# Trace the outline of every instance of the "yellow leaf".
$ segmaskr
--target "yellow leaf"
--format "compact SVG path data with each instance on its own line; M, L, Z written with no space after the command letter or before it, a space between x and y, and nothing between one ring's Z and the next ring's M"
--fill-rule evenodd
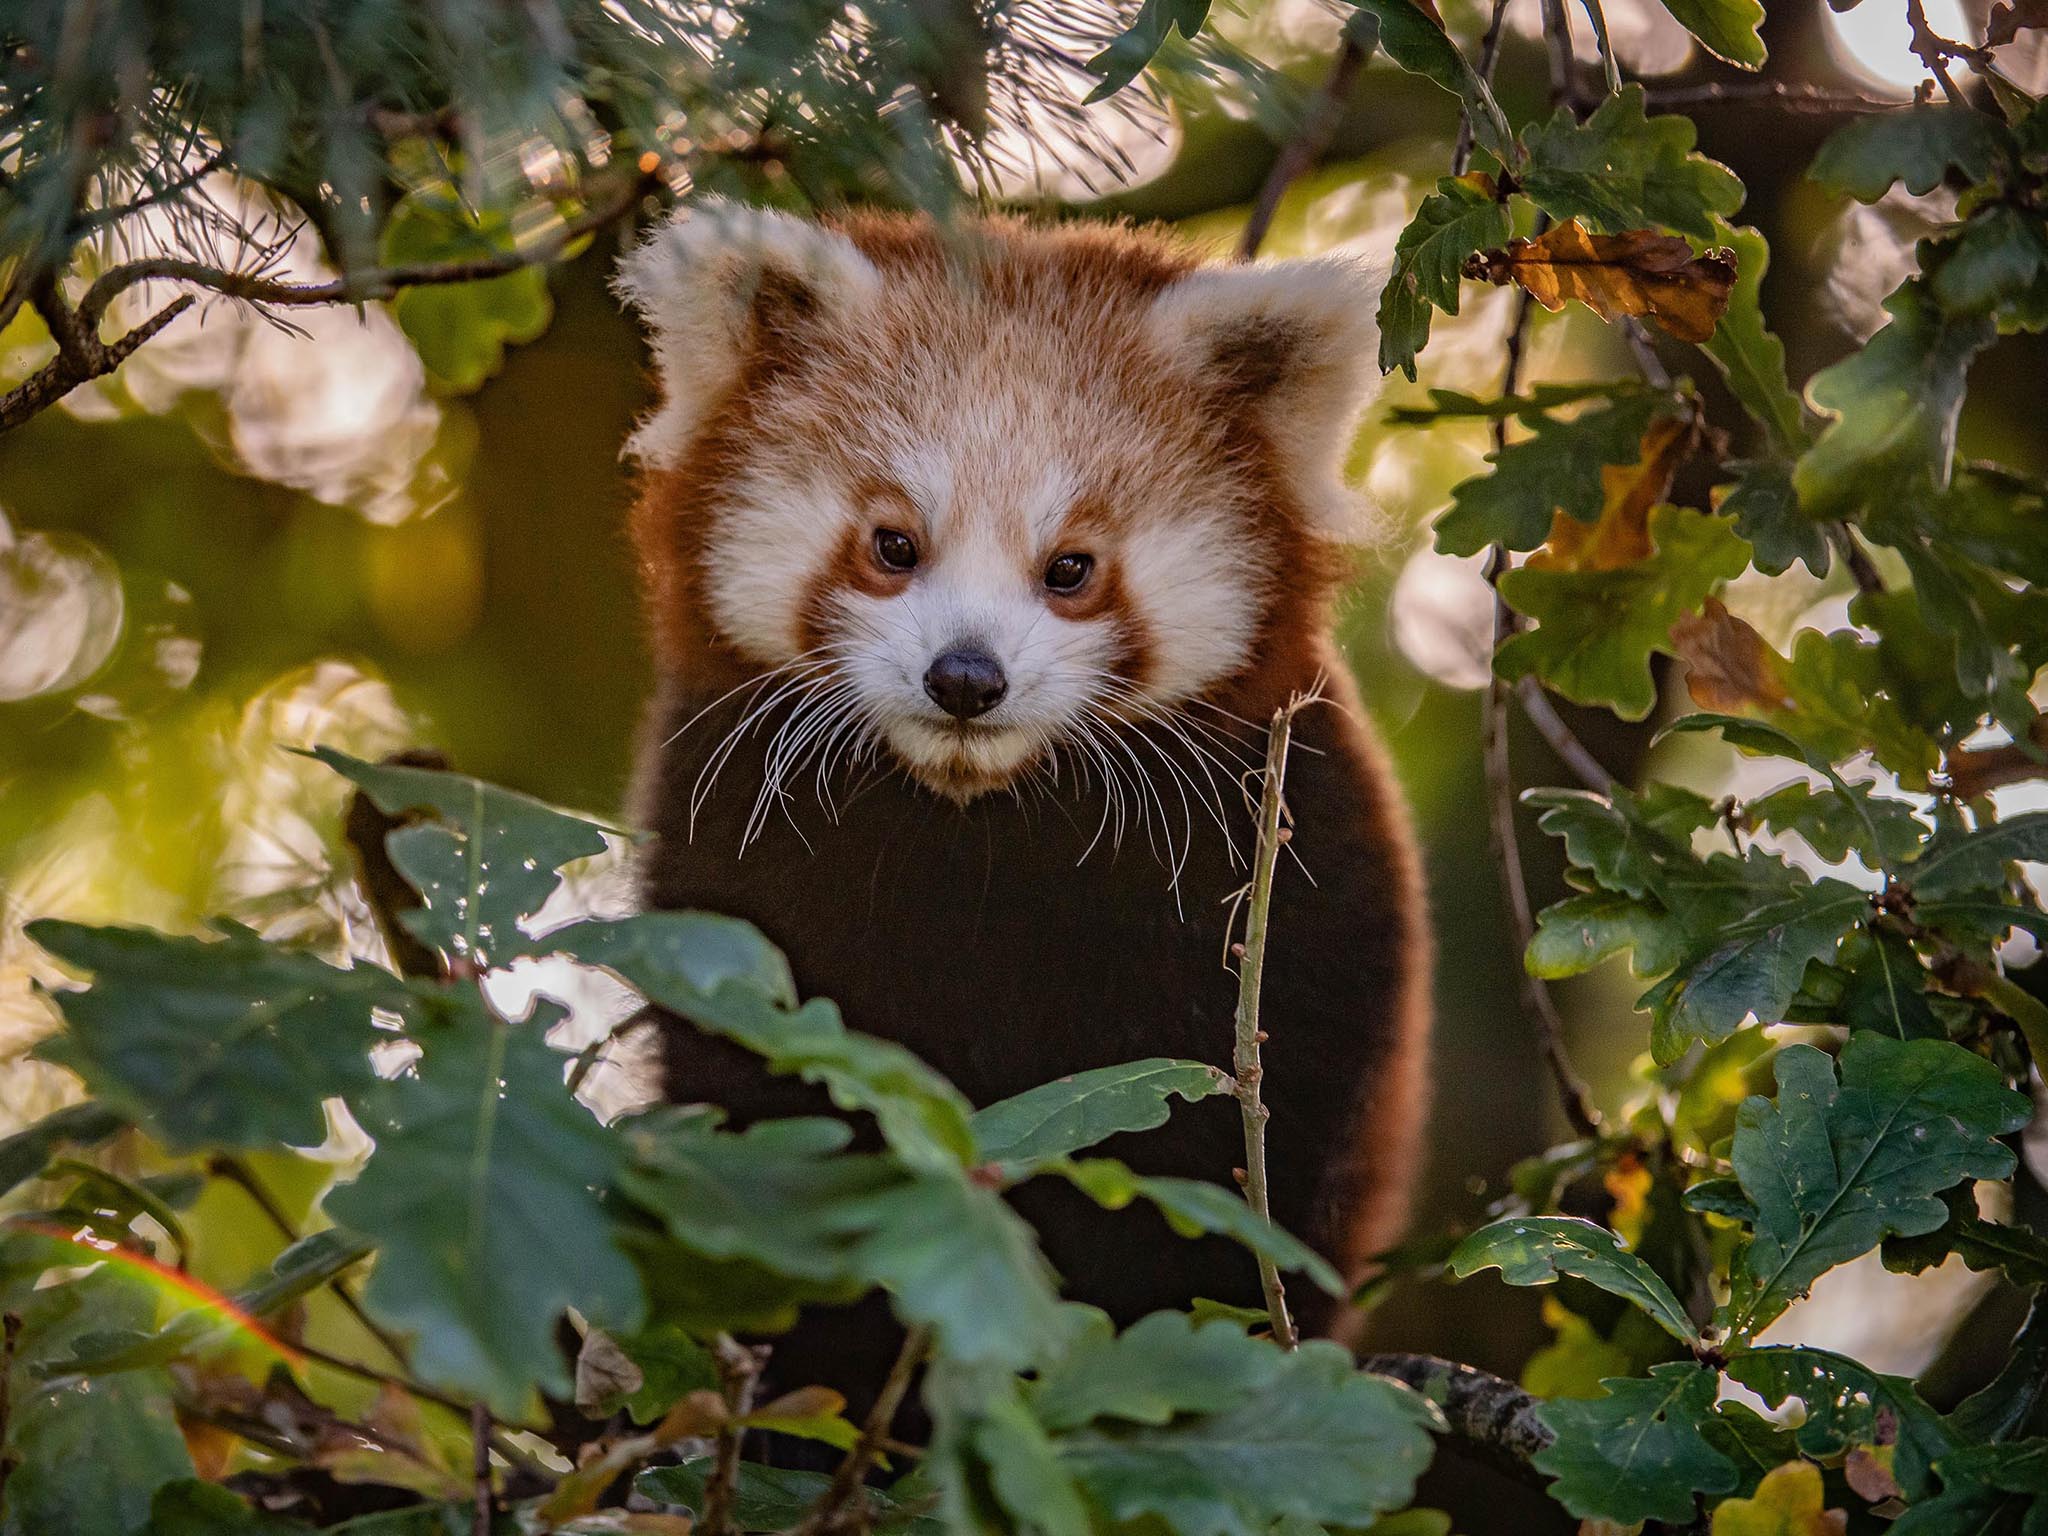
M1660 417L1652 421L1643 438L1639 458L1632 464L1602 467L1603 505L1599 518L1591 524L1562 512L1554 513L1547 544L1532 553L1526 563L1529 568L1581 571L1610 571L1648 559L1656 551L1648 530L1649 511L1664 499L1677 472L1698 441L1698 415L1693 412L1681 417Z
M1752 1498L1726 1500L1713 1511L1712 1536L1843 1536L1847 1527L1847 1511L1823 1509L1823 1482L1819 1468L1804 1461L1785 1464L1765 1474Z
M1513 239L1505 248L1477 253L1467 260L1463 275L1503 285L1514 283L1551 311L1561 310L1566 300L1579 299L1609 321L1626 315L1650 319L1679 339L1695 343L1708 341L1728 306L1737 274L1734 251L1723 247L1697 255L1683 238L1642 229L1611 235L1593 235L1574 219L1554 226L1534 239Z
M1641 1158L1628 1151L1603 1176L1603 1185L1614 1202L1608 1223L1632 1249L1639 1244L1648 1218L1648 1197L1654 1185L1654 1177Z

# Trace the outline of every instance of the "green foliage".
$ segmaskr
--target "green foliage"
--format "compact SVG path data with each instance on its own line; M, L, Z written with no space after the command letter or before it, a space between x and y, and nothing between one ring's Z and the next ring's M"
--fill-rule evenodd
M1510 230L1509 216L1490 179L1476 174L1441 180L1396 241L1393 268L1378 305L1379 365L1384 373L1400 367L1412 381L1415 376L1415 358L1428 341L1433 310L1457 315L1462 268L1471 255L1507 240Z
M1713 1371L1688 1361L1653 1366L1646 1379L1616 1378L1603 1382L1607 1396L1588 1400L1557 1400L1545 1405L1539 1416L1558 1438L1534 1458L1535 1467L1555 1478L1550 1494L1574 1515L1626 1524L1652 1518L1682 1524L1695 1518L1695 1495L1726 1493L1737 1487L1737 1466L1710 1442L1700 1426L1713 1404L1718 1379Z
M1891 1040L1877 1033L1858 1032L1839 1054L1840 1083L1826 1054L1810 1046L1790 1045L1776 1057L1777 1098L1751 1098L1742 1107L1729 1160L1757 1212L1752 1236L1732 1281L1730 1324L1745 1335L1765 1326L1823 1273L1876 1247L1887 1234L1913 1236L1933 1231L1949 1219L1948 1207L1936 1196L1965 1179L2007 1177L2014 1155L1994 1139L2026 1123L2029 1108L1991 1064L1944 1040Z
M1378 20L1378 46L1402 69L1424 76L1462 100L1476 141L1505 166L1518 160L1510 128L1487 83L1448 36L1440 22L1412 0L1357 0L1360 11Z
M410 288L394 301L394 313L431 375L453 392L468 392L477 388L501 367L506 345L531 342L545 332L554 314L545 269L534 265L483 282ZM382 262L391 267L439 261L489 261L512 249L510 222L502 213L479 215L465 206L450 189L411 193L393 209L382 236Z
M1525 567L1504 574L1497 585L1504 599L1537 624L1498 648L1495 668L1509 680L1533 674L1555 691L1576 702L1608 705L1625 719L1645 718L1656 701L1649 660L1654 652L1670 653L1672 625L1699 608L1711 592L1746 569L1749 552L1728 519L1680 507L1660 506L1651 512L1647 532L1653 551L1644 558L1613 569L1572 570Z
M1516 1285L1549 1284L1564 1276L1582 1279L1633 1304L1679 1341L1690 1342L1697 1331L1668 1286L1642 1259L1622 1248L1614 1233L1591 1222L1569 1217L1513 1217L1486 1226L1465 1239L1448 1260L1451 1271L1462 1279L1488 1266L1500 1268L1503 1280Z
M969 1125L982 1157L1019 1168L1079 1151L1116 1134L1152 1129L1167 1122L1170 1099L1177 1096L1188 1102L1228 1091L1226 1075L1218 1068L1197 1062L1155 1058L1073 1075L994 1104L975 1113Z
M1943 181L1951 167L1973 182L1989 180L1999 155L2011 141L2002 125L1982 112L1937 103L1859 116L1829 138L1808 169L1811 179L1868 203L1878 201L1897 182L1916 195L1929 193Z
M1751 70L1761 69L1768 53L1758 33L1764 19L1764 8L1759 0L1663 0L1666 10L1709 51L1729 63Z
M1697 133L1689 120L1677 114L1648 118L1642 86L1633 84L1605 100L1582 124L1568 107L1523 134L1529 161L1520 186L1537 205L1558 220L1576 218L1594 231L1611 234L1658 224L1704 241L1715 240L1723 226L1718 221L1735 213L1744 199L1740 181L1725 167L1693 152Z

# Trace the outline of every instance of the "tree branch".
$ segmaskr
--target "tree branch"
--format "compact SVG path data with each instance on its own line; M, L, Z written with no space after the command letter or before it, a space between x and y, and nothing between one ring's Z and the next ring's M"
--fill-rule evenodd
M472 1466L474 1486L473 1536L491 1536L495 1503L492 1486L490 1455L491 1433L491 1416L486 1406L479 1401L471 1406L470 1415L472 1439Z
M915 1373L929 1351L933 1335L927 1327L915 1326L908 1329L894 1364L866 1418L858 1440L837 1467L829 1485L795 1528L792 1536L833 1536L838 1533L864 1530L868 1523L868 1508L863 1493L867 1473L887 1441L895 1417Z
M1865 113L1896 110L1898 103L1855 93L1787 81L1746 79L1687 86L1660 86L1652 84L1646 87L1647 104L1652 108L1689 110L1696 107L1746 104L1766 100L1790 112L1808 114Z
M704 1536L738 1536L733 1512L738 1483L742 1432L737 1423L751 1411L762 1368L761 1355L721 1332L714 1342L714 1362L727 1412L715 1441L713 1470L706 1484L700 1523Z
M1469 1448L1477 1459L1524 1482L1541 1488L1546 1480L1531 1464L1533 1456L1554 1442L1554 1434L1535 1417L1541 1401L1509 1381L1472 1367L1424 1354L1374 1354L1360 1359L1362 1369L1398 1380L1429 1398L1441 1410L1450 1434Z
M71 347L59 338L59 355L0 398L0 434L20 425L82 385L116 370L134 351L165 328L195 302L190 295L182 295L111 344L103 344L88 330L80 346L75 332Z
M1353 87L1369 56L1369 50L1355 39L1348 24L1326 79L1307 106L1292 136L1282 146L1262 184L1240 239L1237 259L1249 260L1256 256L1288 187L1314 164L1327 149L1341 121Z
M1268 1037L1259 1026L1260 997L1272 894L1280 846L1291 838L1291 828L1283 826L1285 776L1294 718L1303 708L1320 701L1320 692L1293 695L1272 717L1265 761L1244 942L1231 946L1240 961L1233 1068L1246 1154L1243 1185L1246 1200L1261 1220L1270 1220L1264 1130L1271 1113L1262 1103L1260 1045ZM1273 1336L1284 1348L1292 1349L1298 1341L1277 1267L1265 1254L1258 1255L1258 1267Z
M1998 787L2031 780L2048 778L2048 715L2035 715L2027 734L2032 748L2018 743L1973 749L1958 749L1947 754L1945 762L1950 792L1962 800L1972 799Z
M1482 39L1478 71L1481 79L1491 86L1495 73L1508 0L1494 0L1488 25ZM1451 171L1452 176L1462 176L1469 166L1475 139L1471 110L1466 108L1460 112L1459 129L1452 158Z
M1615 783L1615 777L1580 740L1559 715L1541 686L1533 676L1524 676L1516 686L1516 695L1526 717L1560 759L1588 789L1604 794L1611 791Z

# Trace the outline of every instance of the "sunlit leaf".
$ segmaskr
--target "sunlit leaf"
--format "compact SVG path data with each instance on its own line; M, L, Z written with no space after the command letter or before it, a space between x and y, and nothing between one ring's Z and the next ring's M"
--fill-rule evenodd
M1732 520L1664 505L1651 512L1648 529L1654 552L1648 558L1610 570L1577 571L1521 568L1505 573L1497 584L1504 599L1536 624L1498 648L1495 669L1510 681L1533 673L1549 688L1578 703L1605 705L1627 719L1643 719L1656 701L1649 660L1653 652L1672 653L1671 626L1698 607L1715 588L1747 568L1748 549L1734 532Z
M1710 52L1729 63L1748 70L1759 70L1767 60L1767 50L1759 35L1765 12L1760 0L1662 0L1666 10Z
M1474 1232L1451 1254L1450 1270L1463 1279L1483 1268L1498 1267L1507 1284L1540 1286L1568 1276L1585 1281L1636 1306L1673 1337L1689 1343L1698 1332L1667 1284L1637 1255L1623 1248L1614 1232L1589 1221L1563 1216L1506 1217Z
M1578 219L1596 233L1614 235L1658 224L1705 241L1713 240L1725 228L1719 221L1742 206L1743 185L1727 167L1694 152L1697 134L1692 121L1679 113L1647 117L1643 86L1630 83L1580 122L1569 107L1561 107L1548 121L1524 131L1529 163L1520 176L1521 190L1557 220Z
M1950 1215L1939 1194L1964 1179L2005 1177L2015 1159L1996 1139L2027 1122L2027 1101L2006 1087L1992 1064L1945 1040L1897 1040L1862 1031L1850 1037L1836 1064L1813 1046L1790 1045L1776 1057L1777 1098L1751 1098L1739 1113L1730 1162L1758 1211L1755 1232L1732 1283L1731 1310L1737 1328L1748 1333L1768 1323L1828 1270L1873 1249L1889 1234L1915 1235L1939 1228Z
M554 315L545 266L537 264L475 282L420 285L402 291L393 304L394 314L430 373L448 389L464 393L475 390L502 367L506 345L530 343L545 332ZM491 261L515 250L511 220L500 211L479 211L447 187L411 192L392 208L382 234L382 260L390 266Z
M1559 223L1533 239L1513 239L1503 249L1483 251L1467 259L1463 274L1500 285L1515 284L1550 311L1560 311L1568 300L1578 300L1609 321L1626 316L1647 318L1683 341L1707 342L1729 304L1737 274L1733 251L1722 249L1696 255L1684 239L1643 229L1610 235L1593 234L1575 219Z
M1793 1461L1766 1473L1752 1497L1728 1499L1716 1507L1711 1525L1712 1536L1842 1536L1848 1527L1846 1510L1826 1510L1821 1469L1806 1461Z
M1392 269L1378 305L1377 320L1380 337L1378 362L1383 373L1401 368L1411 380L1416 377L1415 358L1428 341L1434 309L1453 315L1459 313L1461 276L1467 257L1507 240L1512 228L1509 214L1492 178L1480 172L1441 180L1397 239Z
M1706 237L1735 253L1737 276L1725 313L1703 347L1723 375L1736 398L1768 431L1773 446L1780 452L1794 452L1806 442L1806 427L1800 401L1788 383L1784 344L1768 327L1761 305L1762 280L1769 263L1769 245L1761 233L1750 226L1733 227L1716 218ZM1826 573L1825 548L1815 531L1792 550L1818 574ZM1775 550L1763 555L1767 569L1782 570L1792 555L1777 559Z

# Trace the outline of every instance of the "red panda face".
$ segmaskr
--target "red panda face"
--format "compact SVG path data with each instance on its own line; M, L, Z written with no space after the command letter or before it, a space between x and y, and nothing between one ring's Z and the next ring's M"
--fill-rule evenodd
M1211 271L1171 246L1123 233L983 227L955 245L906 220L856 224L842 231L717 205L657 232L626 264L620 286L651 320L667 398L634 438L633 451L656 468L636 527L658 607L694 607L692 631L735 656L785 712L768 751L823 773L833 754L883 753L934 790L964 799L1072 761L1082 775L1149 727L1171 730L1192 704L1249 665L1277 591L1307 577L1305 549L1340 535L1351 507L1334 470L1372 349L1370 290L1341 262Z

